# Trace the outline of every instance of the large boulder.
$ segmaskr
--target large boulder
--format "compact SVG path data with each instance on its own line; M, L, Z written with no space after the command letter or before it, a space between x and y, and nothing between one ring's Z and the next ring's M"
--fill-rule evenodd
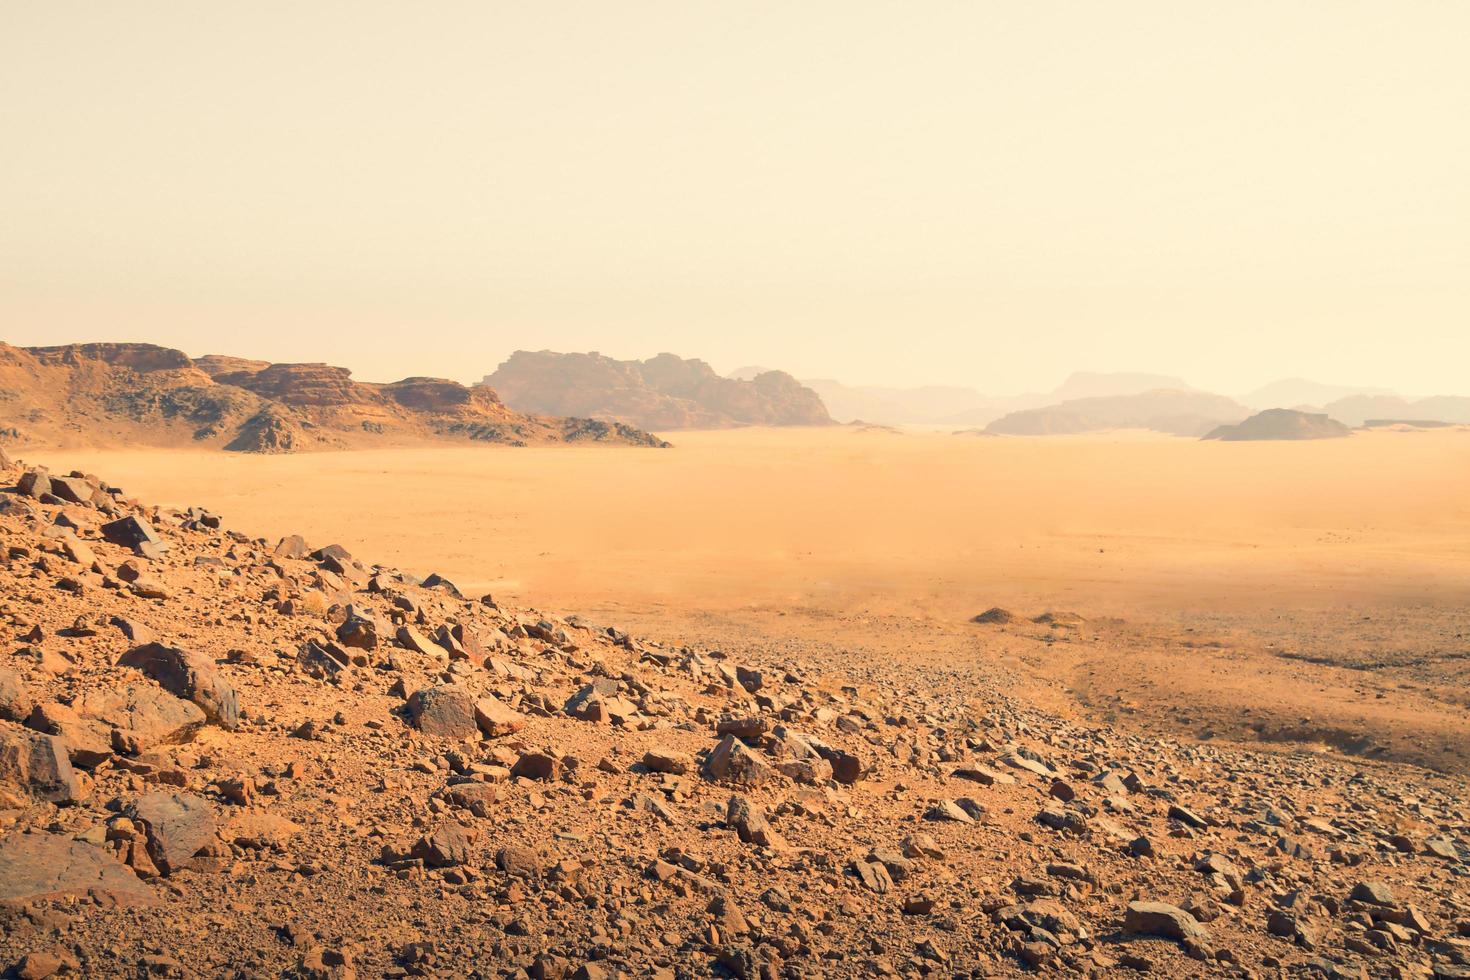
M0 906L14 907L54 899L89 898L104 905L154 905L159 901L155 893L126 867L101 848L65 837L47 833L12 833L0 839Z
M703 774L707 779L750 786L766 784L777 780L781 777L768 762L732 735L726 735L709 754L703 766Z
M36 705L25 723L36 731L62 737L72 764L88 767L104 762L115 753L138 754L152 747L189 741L206 722L205 713L194 704L176 697L154 685L141 681L89 691L80 696L70 705L47 701Z
M197 705L211 721L227 729L238 728L240 713L237 693L225 679L212 660L197 652L151 643L130 649L119 661L120 665L135 667L154 680L166 690Z
M0 727L0 784L14 784L42 800L64 805L77 802L83 793L70 764L64 741L56 737L20 728Z
M1127 907L1124 923L1124 931L1131 934L1162 937L1180 942L1202 942L1208 940L1208 933L1191 914L1173 905L1156 902L1131 902Z
M18 674L8 669L0 669L0 720L23 722L29 715L34 706L34 701Z
M154 549L165 550L165 544L150 525L134 516L128 516L101 526L100 530L104 539L114 544L136 550L146 545L151 545Z
M407 705L411 722L422 732L429 735L454 738L465 738L479 733L475 700L468 690L456 685L440 685L415 691L409 698Z
M216 837L216 821L213 811L205 800L189 793L160 793L146 794L125 809L125 816L143 825L147 836L149 856L160 871L167 875L187 866L197 853Z
M198 705L145 682L124 684L115 689L100 689L80 696L72 706L83 723L106 726L110 750L134 756L159 745L179 744L191 740L207 720L207 714Z

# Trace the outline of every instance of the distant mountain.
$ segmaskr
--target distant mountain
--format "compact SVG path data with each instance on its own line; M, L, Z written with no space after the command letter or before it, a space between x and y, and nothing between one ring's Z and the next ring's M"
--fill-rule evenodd
M748 380L721 377L706 362L665 353L643 361L621 361L596 353L516 352L483 382L497 390L509 405L519 410L620 420L639 427L656 430L728 427L742 425L825 425L833 422L819 395L783 371L761 371Z
M860 420L885 424L932 424L962 426L984 426L1008 413L1050 405L1077 398L1131 395L1158 389L1192 390L1183 380L1166 376L1136 373L1105 373L1077 372L1068 377L1059 387L1050 392L1013 395L987 395L973 388L957 386L888 387L884 386L850 386L831 379L803 379L803 383L819 393L834 418L840 421Z
M23 348L0 344L0 437L32 445L204 445L240 451L272 452L379 445L437 439L512 444L591 441L644 445L665 445L643 431L602 421L525 415L506 407L490 388L471 388L443 379L411 378L385 385L353 381L349 369L322 364L280 364L213 355L194 361L180 351L139 342Z
M1096 372L1074 372L1056 389L1049 393L1052 401L1064 401L1086 398L1118 397L1165 390L1176 391L1191 391L1196 389L1177 377L1135 372L1100 373Z
M1350 426L1356 427L1364 425L1369 419L1382 420L1414 420L1450 423L1470 423L1470 397L1454 396L1439 396L1417 399L1407 399L1393 395L1355 395L1326 404L1323 409L1326 413Z
M1338 439L1352 434L1352 430L1337 420L1315 412L1302 412L1289 408L1268 408L1263 412L1259 412L1237 425L1223 425L1205 434L1204 438L1230 442L1275 441L1294 439Z
M1248 409L1226 397L1205 392L1163 389L1138 394L1071 399L1043 407L1012 412L988 424L987 431L1007 435L1035 435L1072 434L1113 429L1146 429L1182 436L1201 436L1225 422L1239 421L1249 414Z
M880 386L849 386L830 379L806 379L802 382L818 393L834 418L843 421L861 420L881 424L947 424L961 414L993 417L1013 408L1012 399L990 397L970 388L947 386L928 386L909 388L892 388Z
M1394 395L1389 389L1326 384L1299 378L1276 380L1241 397L1240 401L1255 411L1271 408L1298 408L1302 406L1323 406L1340 399L1358 395Z

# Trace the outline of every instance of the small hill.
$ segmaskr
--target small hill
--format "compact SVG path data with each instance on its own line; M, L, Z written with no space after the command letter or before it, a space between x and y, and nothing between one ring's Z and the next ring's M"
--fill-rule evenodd
M1309 440L1345 437L1352 431L1345 425L1324 414L1309 413L1291 409L1276 408L1260 412L1235 425L1222 425L1206 434L1203 439L1226 441L1264 441Z
M819 395L783 371L762 371L746 381L720 376L705 361L663 353L645 361L622 361L596 353L570 353L517 351L483 381L502 395L506 404L519 411L609 419L653 430L732 427L742 425L825 425L833 423Z
M1183 436L1199 436L1226 422L1238 421L1249 414L1246 408L1225 397L1201 391L1164 389L1134 395L1071 399L1049 406L1012 412L986 426L989 432L1006 435L1035 435L1076 434L1113 429L1145 429Z
M323 364L280 364L214 355L194 361L183 352L154 345L112 343L23 348L0 344L0 439L35 445L206 445L235 451L284 452L417 442L432 439L465 440L513 445L590 441L652 446L667 445L642 431L600 420L527 415L510 409L487 387L470 388L444 379L410 378L390 384L356 382L347 368Z

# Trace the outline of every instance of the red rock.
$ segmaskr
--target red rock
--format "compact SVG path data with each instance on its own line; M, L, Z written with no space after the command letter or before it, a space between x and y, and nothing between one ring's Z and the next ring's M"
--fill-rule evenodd
M44 900L89 897L108 905L151 905L159 903L155 892L101 848L49 833L11 833L0 839L0 905L17 906Z

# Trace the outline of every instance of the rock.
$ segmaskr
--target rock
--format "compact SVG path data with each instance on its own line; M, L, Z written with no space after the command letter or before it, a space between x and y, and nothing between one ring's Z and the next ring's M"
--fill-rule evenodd
M38 470L31 470L22 474L17 483L17 491L24 496L38 499L51 493L51 481L47 474Z
M508 845L499 849L496 854L496 866L504 873L513 877L528 878L539 876L541 870L541 860L537 852L532 848L516 845Z
M1397 903L1393 891L1388 885L1380 881L1363 881L1356 884L1351 891L1350 899L1356 901L1387 908L1397 908Z
M466 738L480 733L475 700L467 689L457 685L440 685L415 691L408 700L408 710L412 723L426 735L451 738Z
M289 535L281 538L273 550L275 556L288 559L305 559L309 553L309 548L304 538L299 535Z
M702 769L704 777L713 781L728 782L751 786L767 784L776 781L779 777L776 771L763 759L732 735L726 735L709 754Z
M12 833L0 838L0 906L19 906L47 900L87 898L109 906L143 906L159 904L154 891L102 848L50 833Z
M371 612L349 605L347 609L347 617L336 632L337 641L347 647L371 651L377 649L381 630L378 622Z
M446 823L418 840L411 851L411 856L423 860L429 867L450 867L469 863L478 842L478 834L456 823Z
M475 781L453 784L444 791L444 799L452 806L466 809L476 816L482 818L489 817L498 795L496 787L490 783Z
M254 808L245 808L231 817L219 833L222 839L239 846L254 850L282 847L302 831L301 826L284 817L266 810Z
M742 842L768 847L785 847L785 841L773 831L759 805L742 796L732 796L728 803L725 824L735 830Z
M90 569L96 562L95 554L87 544L76 537L69 529L59 539L63 553L72 561L82 566L86 569Z
M1009 611L1000 607L992 607L973 617L971 621L980 624L995 624L1002 625L1014 622L1017 617Z
M398 628L395 635L396 642L402 647L432 658L439 658L443 656L443 649L430 641L411 627L405 625Z
M880 862L857 859L850 862L850 866L863 884L868 890L880 894L885 894L894 888L894 883L888 869Z
M118 628L124 637L136 645L144 645L156 642L156 634L144 624L133 619L121 616L112 616L109 620L110 624Z
M1130 902L1125 913L1123 930L1129 934L1155 936L1182 942L1208 942L1208 932L1188 913L1173 905L1155 902Z
M925 814L925 818L932 821L945 821L963 823L973 823L974 819L953 800L942 800L932 806Z
M1008 774L994 771L979 765L967 765L955 769L951 775L956 778L964 779L986 785L1010 785L1016 782L1015 778Z
M693 772L695 768L694 758L687 753L668 750L653 749L645 752L642 761L643 765L651 772L678 775L683 775Z
M212 722L231 731L239 726L240 710L236 692L219 671L213 660L201 654L155 643L149 643L129 650L119 661L119 665L135 667L160 684L165 690L198 706Z
M83 478L73 476L63 477L52 476L50 480L50 493L64 501L80 504L89 504L92 500L95 488Z
M1180 805L1171 805L1168 809L1168 817L1195 829L1205 829L1210 825L1207 819Z
M160 793L145 794L124 810L125 815L146 829L148 855L162 873L168 875L189 865L195 855L215 837L216 821L212 810L206 801L189 793Z
M0 727L0 784L14 785L40 799L60 805L68 805L79 801L82 794L80 785L69 761L65 743L57 737L17 728Z
M137 682L91 691L76 700L72 708L72 718L52 708L50 726L70 743L74 761L93 766L112 753L137 755L151 748L190 741L208 720L202 708L153 685Z
M159 551L167 550L167 545L150 525L134 516L129 516L104 524L100 529L103 538L111 543L138 551L146 545Z
M14 671L0 668L0 720L23 722L32 713L35 703L25 685Z
M765 734L769 727L766 719L758 715L739 715L735 716L722 716L717 723L717 735L730 735L743 740L754 740Z
M492 696L487 695L474 702L474 717L479 728L487 737L496 738L518 732L525 726L526 717Z
M512 777L545 781L555 779L560 769L559 760L549 752L528 752L521 756L511 770Z
M309 676L322 680L339 680L351 672L350 661L347 654L330 641L307 640L298 651L296 661L300 669Z

